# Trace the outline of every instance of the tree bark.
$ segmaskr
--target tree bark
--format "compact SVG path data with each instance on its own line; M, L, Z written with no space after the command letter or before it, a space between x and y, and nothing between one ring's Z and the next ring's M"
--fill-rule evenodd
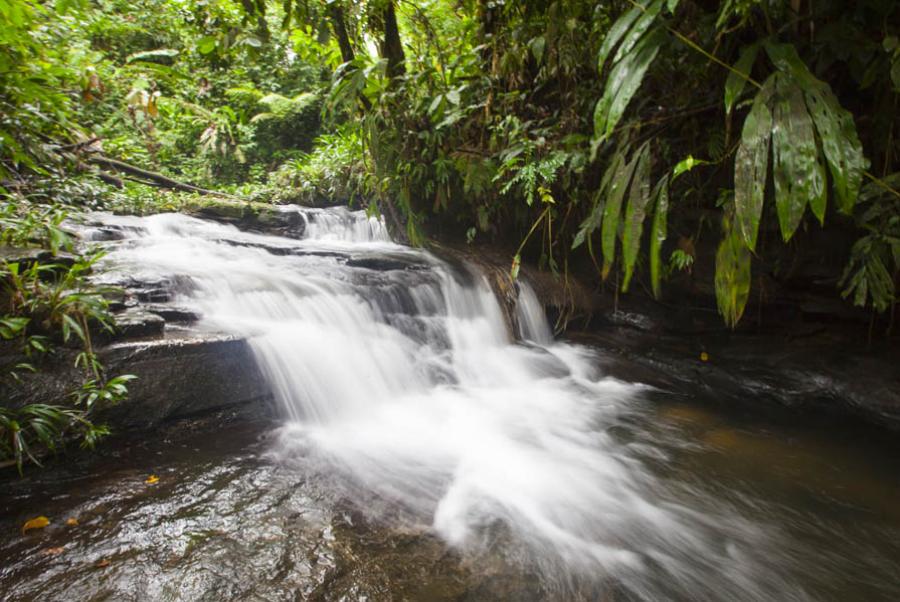
M338 41L343 62L349 62L354 60L355 56L346 26L346 22L342 6L335 2L330 5L328 9L333 31Z
M388 0L385 4L383 11L383 25L384 35L381 49L382 56L388 60L387 72L390 78L405 74L405 56L399 31L393 0Z

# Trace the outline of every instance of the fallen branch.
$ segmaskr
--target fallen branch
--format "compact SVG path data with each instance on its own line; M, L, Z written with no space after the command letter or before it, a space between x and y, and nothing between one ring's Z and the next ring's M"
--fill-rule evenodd
M205 189L189 184L177 181L162 174L142 169L119 160L113 159L101 155L89 156L87 162L117 174L122 173L132 176L142 183L162 188L211 196L216 196L238 200L244 200L239 197L222 192Z

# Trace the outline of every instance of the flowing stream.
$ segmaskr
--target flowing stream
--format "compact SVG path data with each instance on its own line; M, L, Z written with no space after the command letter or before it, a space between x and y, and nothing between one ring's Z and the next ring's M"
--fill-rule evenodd
M233 425L196 440L180 438L119 449L121 464L113 470L82 467L82 476L62 468L27 490L20 484L12 499L94 517L91 533L67 536L68 553L41 556L39 544L0 543L0 597L7 599L77 599L618 600L900 600L900 517L896 463L881 464L855 443L824 445L816 434L789 427L761 427L665 396L664 392L604 375L601 351L554 340L534 291L521 282L517 312L518 333L512 337L498 301L479 272L391 242L382 223L357 211L284 208L301 214L305 233L298 239L243 232L226 225L175 214L138 217L94 216L126 237L109 245L108 277L177 282L177 302L201 312L198 328L245 337L271 387L281 416L280 425ZM162 486L148 492L136 476L153 466L164 476Z

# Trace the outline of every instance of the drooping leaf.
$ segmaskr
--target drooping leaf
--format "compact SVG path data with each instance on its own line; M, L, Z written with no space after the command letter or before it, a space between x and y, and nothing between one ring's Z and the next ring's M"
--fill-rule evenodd
M851 213L858 196L867 164L851 113L842 108L827 85L817 89L810 88L805 91L806 102L811 112L832 177L836 200L840 210L847 214Z
M756 43L743 48L737 62L733 67L734 71L730 71L725 85L724 100L726 113L730 113L735 103L742 93L746 85L750 72L758 54L759 47Z
M806 102L813 119L832 178L837 204L842 212L850 213L858 196L867 163L852 115L842 107L828 84L815 78L800 58L794 45L767 43L765 47L770 58L779 70L789 74L802 86Z
M633 7L619 18L610 28L604 40L598 53L598 73L602 73L607 58L612 50L622 39L629 30L637 18L644 12L639 7Z
M627 165L621 162L609 186L609 191L604 208L601 231L601 249L603 257L602 278L606 279L615 260L616 243L622 202L638 160L637 155Z
M663 0L653 0L641 13L639 17L623 38L622 42L613 58L613 63L617 64L635 48L637 44L650 28L661 11L663 6Z
M640 246L643 229L643 223L646 217L647 208L651 200L650 179L650 162L649 145L645 144L639 152L639 157L631 185L625 215L622 244L624 267L624 275L622 287L623 292L627 292L633 273Z
M755 98L750 112L745 120L740 144L735 157L735 192L734 197L736 229L750 250L755 249L760 219L762 212L767 174L769 145L772 129L772 117L768 104L773 92L774 80L771 76Z
M594 198L592 210L588 217L583 221L572 243L572 250L576 249L588 239L601 224L605 205L605 200L610 184L624 162L624 156L620 153L616 153L603 175L600 186Z
M546 40L544 36L538 36L529 41L529 47L537 64L541 64L544 54L546 46Z
M789 76L777 75L775 100L773 110L772 144L773 150L773 175L775 186L775 201L782 237L786 242L792 237L800 223L808 203L820 221L824 220L826 196L824 167L819 160L812 119L807 110L800 87Z
M669 182L667 176L663 176L656 186L654 219L652 223L649 258L650 263L651 285L654 297L659 299L661 288L661 252L662 246L667 236L667 216L669 201L668 186Z
M597 139L602 142L610 136L624 113L628 105L642 83L643 77L657 55L664 37L662 28L656 28L644 36L627 55L613 67L607 80L603 95L597 103L594 114L594 128Z
M751 253L736 230L727 225L725 235L719 246L716 257L715 288L718 308L728 326L733 328L740 319L744 311L749 294L751 279Z

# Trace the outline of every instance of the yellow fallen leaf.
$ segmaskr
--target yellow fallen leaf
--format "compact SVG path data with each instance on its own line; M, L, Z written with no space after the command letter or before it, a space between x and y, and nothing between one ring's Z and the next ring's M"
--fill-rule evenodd
M150 484L151 485L156 483L159 481L159 477L155 475L150 475L145 481L146 484Z
M77 526L79 523L77 519L73 517L68 519L67 518L66 525L71 526Z
M32 529L40 529L45 527L50 524L49 519L45 516L39 516L25 522L22 528L22 534L24 534L28 531Z
M58 555L64 552L64 546L58 547L53 547L42 550L41 554L47 556L53 556Z
M94 566L97 568L102 568L107 566L110 564L110 560L105 558L101 560Z
M700 360L704 362L708 361L709 360L709 355L705 351L700 353Z

